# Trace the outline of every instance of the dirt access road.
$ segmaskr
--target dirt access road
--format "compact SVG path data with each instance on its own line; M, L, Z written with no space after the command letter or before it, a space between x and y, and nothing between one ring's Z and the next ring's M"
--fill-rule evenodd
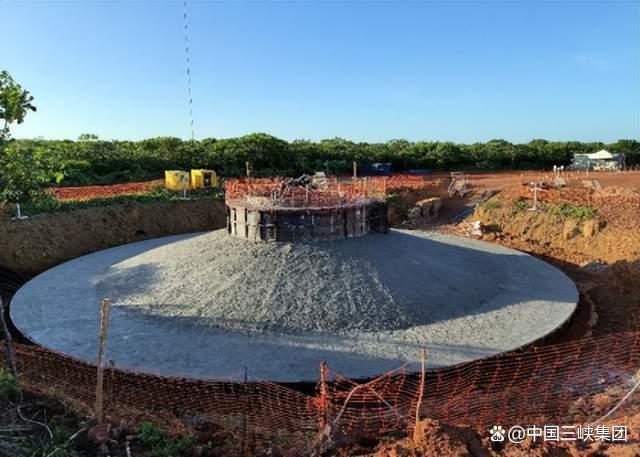
M502 190L508 187L519 184L543 180L548 181L553 179L553 171L516 171L494 172L469 172L465 174L475 188L484 190L487 189ZM640 171L612 172L601 171L595 172L569 171L571 172L565 172L562 176L569 181L582 180L595 180L599 181L602 187L615 186L627 188L636 188L640 187ZM438 172L429 176L435 179L440 178L449 178L451 174L444 172Z

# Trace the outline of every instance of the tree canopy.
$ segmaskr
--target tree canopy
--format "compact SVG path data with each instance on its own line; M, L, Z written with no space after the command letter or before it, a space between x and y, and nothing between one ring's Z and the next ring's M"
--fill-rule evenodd
M3 126L0 130L0 140L8 140L10 136L9 126L14 123L21 124L29 111L36 111L36 108L33 104L33 98L28 91L24 90L11 76L8 72L4 70L0 72L0 118L3 122Z
M286 141L264 133L257 133L241 137L221 139L209 138L199 141L186 141L173 137L161 137L135 141L107 141L96 139L79 141L63 140L12 140L22 151L39 149L42 163L49 174L51 184L76 185L100 184L161 178L165 169L210 168L225 176L242 176L245 172L245 161L253 163L253 176L293 175L323 171L333 174L350 173L353 160L363 163L390 162L394 171L399 172L415 169L448 170L465 169L469 170L532 169L550 168L554 165L568 165L575 153L590 153L605 147L611 151L625 153L627 166L640 165L640 141L626 139L607 145L600 143L560 142L537 139L523 144L515 144L499 139L483 143L464 144L432 141L412 142L397 139L384 143L358 143L342 138L327 139L317 142L305 140Z

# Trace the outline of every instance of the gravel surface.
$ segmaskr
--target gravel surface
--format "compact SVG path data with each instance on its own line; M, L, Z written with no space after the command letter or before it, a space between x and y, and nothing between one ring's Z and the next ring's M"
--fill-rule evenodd
M96 356L97 303L104 296L114 300L107 356L120 365L146 371L206 377L224 376L238 372L246 364L252 377L282 380L315 379L319 362L325 358L333 369L347 376L370 376L398 366L401 362L417 362L422 345L429 347L431 366L448 365L516 348L552 331L572 314L577 301L576 287L563 273L536 258L498 246L451 236L400 231L331 242L289 243L256 243L232 237L222 230L202 234L155 239L94 253L51 269L28 283L14 297L11 314L17 326L37 342L90 361Z

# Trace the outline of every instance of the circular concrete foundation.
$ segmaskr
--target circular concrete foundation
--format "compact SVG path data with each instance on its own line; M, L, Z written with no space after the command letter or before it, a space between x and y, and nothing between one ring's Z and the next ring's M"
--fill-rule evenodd
M113 300L106 357L120 367L161 374L208 378L233 376L247 366L251 378L285 381L316 380L319 363L324 359L334 371L349 377L371 377L407 362L418 363L422 346L429 348L429 367L446 366L518 348L552 332L573 314L579 297L574 283L556 268L527 254L484 242L436 234L392 230L389 234L376 234L328 242L269 243L248 241L220 231L169 237L130 244L87 255L44 272L22 287L11 302L11 316L18 329L38 344L92 362L97 354L98 304L105 296Z
M227 230L231 235L253 241L273 241L288 242L311 241L328 241L363 236L371 232L386 233L388 229L386 204L382 201L373 199L363 199L348 204L323 207L281 207L270 205L253 206L248 200L227 201Z

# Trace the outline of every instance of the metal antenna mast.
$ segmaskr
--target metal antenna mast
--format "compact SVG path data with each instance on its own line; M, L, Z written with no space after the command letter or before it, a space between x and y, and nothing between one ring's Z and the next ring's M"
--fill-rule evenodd
M191 76L190 56L189 35L189 29L187 9L187 0L184 0L183 5L184 32L185 44L186 68L187 84L189 100L188 99L189 107L190 124L191 132L191 140L194 140L194 123L193 112L192 99Z

